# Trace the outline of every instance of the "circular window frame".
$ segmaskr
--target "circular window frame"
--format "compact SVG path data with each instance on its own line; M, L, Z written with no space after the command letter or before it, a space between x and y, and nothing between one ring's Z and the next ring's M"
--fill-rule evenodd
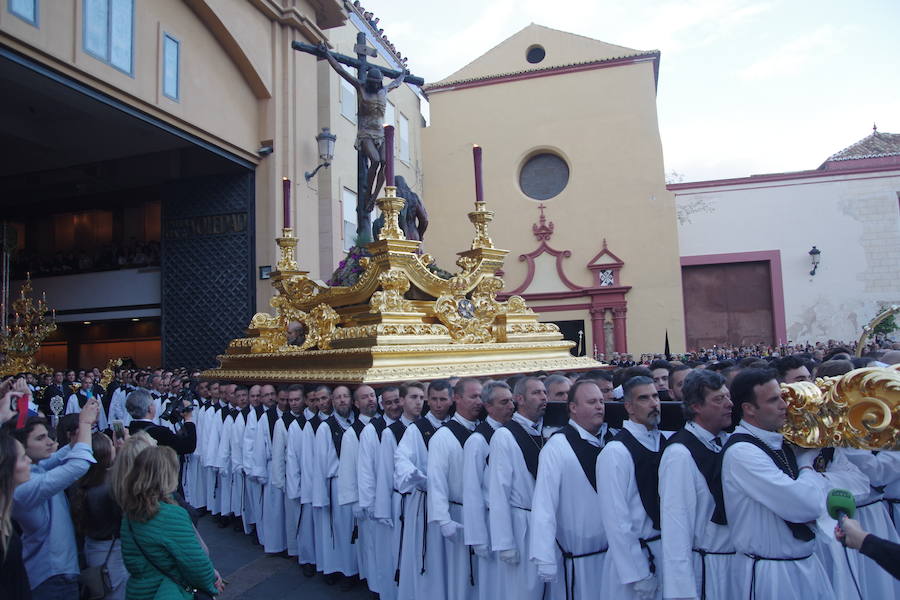
M556 201L564 196L569 188L573 179L574 173L574 168L572 162L566 153L557 147L549 146L541 146L530 150L522 154L515 171L513 175L514 179L514 184L521 197L531 202L539 203ZM568 169L568 177L564 186L554 195L549 198L543 199L538 199L531 196L525 192L521 185L521 178L522 172L529 161L538 156L545 154L553 155L562 161Z
M530 64L538 65L545 60L546 56L546 50L544 46L540 44L531 44L526 50L526 61ZM541 55L537 60L532 60L532 52L536 50L540 51Z

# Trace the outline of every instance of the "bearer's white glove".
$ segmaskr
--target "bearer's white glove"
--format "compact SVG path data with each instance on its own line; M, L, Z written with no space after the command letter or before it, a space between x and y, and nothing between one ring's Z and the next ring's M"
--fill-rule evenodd
M557 567L555 563L537 563L537 570L539 578L544 582L551 582L556 580L557 574Z
M460 523L451 520L441 524L440 527L443 537L449 540L454 540L458 532L462 531L463 527Z
M513 548L499 552L499 558L504 562L509 565L513 566L518 565L520 559L519 554L517 549Z
M374 506L364 507L365 518L372 520L376 520L376 518L374 512Z
M658 584L657 579L655 575L652 574L644 579L637 581L632 584L635 594L639 600L655 600Z
M484 544L477 544L472 547L475 555L481 558L488 558L490 554L490 549L488 545Z
M383 519L378 519L378 522L385 526L389 528L393 528L393 520L389 518L381 518Z
M805 466L812 467L816 458L820 451L816 449L799 449L795 451L798 467L798 469Z

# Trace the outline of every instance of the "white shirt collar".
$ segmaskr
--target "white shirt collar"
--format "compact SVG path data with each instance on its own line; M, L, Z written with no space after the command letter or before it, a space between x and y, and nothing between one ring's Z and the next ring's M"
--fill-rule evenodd
M781 433L768 431L750 424L742 419L738 427L742 427L748 433L758 438L775 450L781 450L783 437Z
M299 418L300 416L300 414L296 414L292 411L291 410L291 415L295 418Z
M512 419L524 427L527 432L533 435L540 435L543 428L543 424L542 419L537 422L534 422L525 417L518 412L514 412Z
M283 416L284 412L276 406L276 414L278 418L281 418Z
M455 413L452 419L456 421L465 427L470 431L474 430L476 426L476 421L471 421L462 417L459 413Z
M393 424L397 420L392 419L388 416L386 414L382 415L387 427Z
M687 430L700 440L707 448L715 452L720 452L727 436L723 431L717 437L704 428L693 421L686 422L685 429ZM720 445L717 446L713 441L715 438L719 439Z
M358 418L364 425L369 423L374 418L369 416L368 416L361 414L360 414Z
M336 419L340 426L344 429L348 428L354 421L354 417L352 411L346 419L336 412L338 411L333 411L332 414Z
M408 419L405 415L401 415L400 421L403 423L405 427L409 427L413 422L413 420Z
M491 427L491 428L495 430L501 427L502 427L503 424L489 416L486 417L486 421Z
M637 440L650 450L655 451L659 450L659 442L661 434L658 428L650 429L643 425L627 419L623 422L623 427L629 431Z
M602 447L603 445L602 438L593 435L578 424L573 420L569 418L568 424L572 426L578 433L580 437L595 447Z
M315 415L316 413L307 407L305 407L303 412L305 417L307 420L312 419Z
M325 421L331 416L331 414L336 414L334 411L330 414L325 414L324 412L320 411L317 414L320 420L324 422Z
M441 427L445 422L440 420L435 417L432 413L428 412L425 416L434 427L437 428Z

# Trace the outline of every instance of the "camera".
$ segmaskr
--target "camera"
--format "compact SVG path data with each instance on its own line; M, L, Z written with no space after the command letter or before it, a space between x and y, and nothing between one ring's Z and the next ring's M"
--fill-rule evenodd
M190 389L185 389L175 400L170 403L160 416L160 419L170 422L174 425L180 423L184 418L184 413L188 413L193 411L193 394ZM187 401L188 405L184 406Z

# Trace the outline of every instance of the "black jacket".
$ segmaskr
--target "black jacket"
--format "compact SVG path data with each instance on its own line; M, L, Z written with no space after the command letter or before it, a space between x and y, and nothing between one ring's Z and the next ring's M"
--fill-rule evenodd
M129 433L132 434L144 430L157 441L158 445L168 446L173 448L180 455L193 453L196 447L196 425L192 422L186 422L182 423L182 429L178 434L174 433L166 427L157 425L149 421L132 421L129 426Z

